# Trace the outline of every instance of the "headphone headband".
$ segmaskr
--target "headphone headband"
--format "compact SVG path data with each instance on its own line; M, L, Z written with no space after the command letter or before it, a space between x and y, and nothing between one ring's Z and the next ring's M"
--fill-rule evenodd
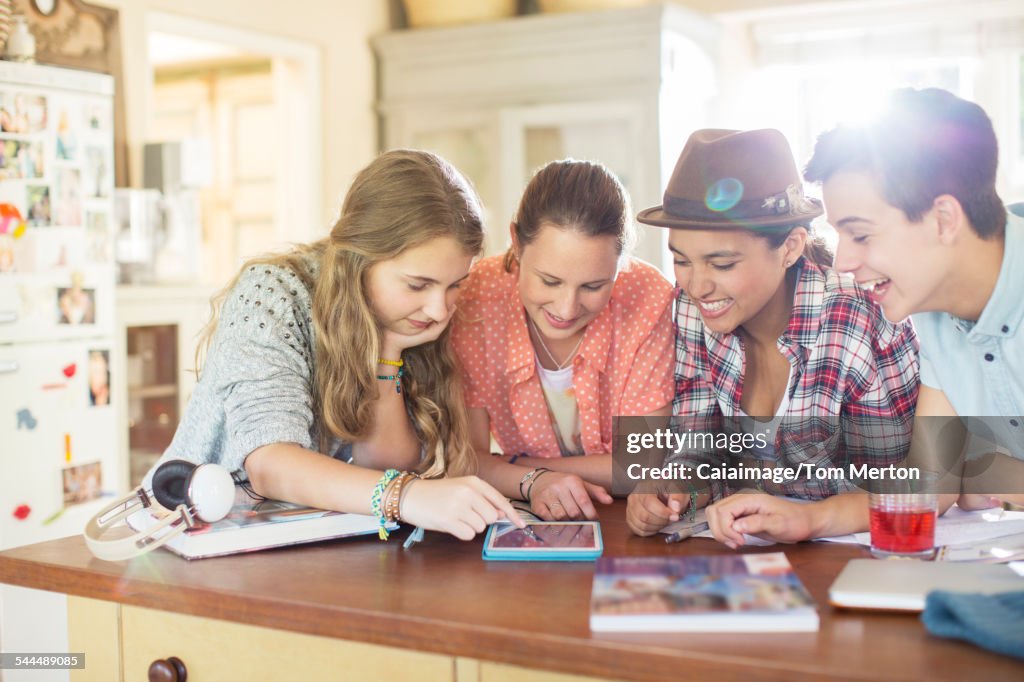
M83 532L87 547L97 558L112 561L129 559L152 551L201 522L214 523L224 518L230 510L234 500L234 480L224 467L214 464L195 465L183 460L171 460L160 465L153 473L154 490L148 491L142 486L107 506L90 519ZM137 512L153 507L154 495L159 505L168 508L168 500L173 509L154 524L132 535L112 540L101 539L103 534ZM181 499L167 492L175 489L183 491Z

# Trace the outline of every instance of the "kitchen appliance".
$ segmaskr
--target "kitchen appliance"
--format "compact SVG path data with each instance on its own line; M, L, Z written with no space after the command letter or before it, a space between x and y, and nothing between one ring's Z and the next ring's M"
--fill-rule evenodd
M16 207L24 219L24 228L5 236L7 254L0 272L0 549L81 533L90 517L128 486L117 447L116 409L123 409L124 397L112 391L111 366L115 366L114 317L115 276L112 233L112 201L114 176L113 79L106 75L38 65L0 62L0 202ZM18 650L16 617L33 617L40 622L51 615L32 612L19 600L16 614L11 600L6 599L0 624L0 650Z
M193 284L199 279L202 251L200 189L212 185L212 165L209 139L201 138L189 138L172 142L147 143L144 147L143 189L119 189L115 190L116 258L119 268L119 284Z

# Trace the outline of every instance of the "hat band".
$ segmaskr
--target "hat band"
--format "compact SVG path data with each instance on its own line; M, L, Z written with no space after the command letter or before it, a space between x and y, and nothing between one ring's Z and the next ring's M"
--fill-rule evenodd
M712 196L712 190L720 183L716 183L708 192L708 198L702 201L671 196L666 193L663 204L663 210L673 217L685 219L704 220L775 218L789 215L799 218L816 211L815 206L805 198L801 186L792 183L786 190L765 198L733 201L724 200L721 196Z

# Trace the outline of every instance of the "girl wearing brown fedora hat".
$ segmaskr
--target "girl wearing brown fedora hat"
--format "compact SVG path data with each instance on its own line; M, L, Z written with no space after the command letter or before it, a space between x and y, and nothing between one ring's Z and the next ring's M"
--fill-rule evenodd
M460 292L460 313L454 322L453 340L464 370L471 428L481 464L480 475L507 496L529 500L533 511L545 519L596 518L593 501L610 502L612 433L614 415L669 414L673 391L672 364L671 285L656 268L627 256L634 234L627 196L619 180L600 164L566 159L550 163L535 174L524 191L511 232L512 246L507 254L478 262ZM506 455L490 456L491 435Z
M806 198L787 141L777 130L700 130L689 137L666 189L663 205L639 213L640 222L671 228L669 239L679 291L676 304L676 393L673 415L700 420L711 428L757 436L756 445L731 461L714 453L684 453L696 470L702 494L633 494L628 502L628 523L637 534L652 534L677 517L689 505L707 505L707 520L715 538L734 548L745 543L745 533L788 542L865 530L868 522L867 499L848 478L849 464L882 466L901 461L906 452L918 386L916 339L910 323L891 324L854 283L839 279L825 244L811 237L810 222L823 213L819 202ZM769 473L761 478L735 476L742 469ZM804 473L787 480L775 474L779 469ZM782 495L813 501L809 505L788 501Z

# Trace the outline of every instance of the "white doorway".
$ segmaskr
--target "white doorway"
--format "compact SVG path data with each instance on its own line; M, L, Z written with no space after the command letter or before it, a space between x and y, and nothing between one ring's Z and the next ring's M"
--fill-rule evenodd
M322 192L320 58L315 47L294 41L154 11L146 17L150 70L146 142L169 142L190 139L204 140L209 151L210 182L200 190L201 224L200 278L196 283L223 287L247 258L297 242L311 241L322 230L320 211Z

